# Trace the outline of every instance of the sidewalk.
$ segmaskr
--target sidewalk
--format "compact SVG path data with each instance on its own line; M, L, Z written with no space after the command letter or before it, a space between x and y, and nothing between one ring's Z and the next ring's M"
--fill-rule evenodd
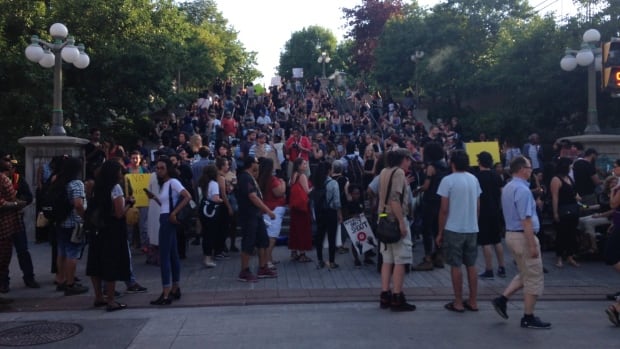
M190 245L187 252L188 258L182 261L181 277L182 301L172 303L176 307L215 306L220 305L279 304L376 301L380 288L380 278L375 266L367 266L357 269L353 266L351 254L337 254L336 261L341 267L334 270L316 269L316 262L308 263L290 262L287 246L276 246L273 257L282 262L278 266L278 279L262 279L253 284L236 281L240 266L239 253L232 253L230 260L218 261L217 268L207 269L202 263L201 247ZM15 255L11 264L11 291L2 297L14 298L15 302L4 310L15 311L88 309L92 306L93 295L92 291L84 295L67 297L55 291L53 275L49 273L51 249L48 244L31 244L30 249L35 267L36 278L42 286L41 290L25 288ZM560 269L554 266L554 252L546 252L542 255L549 272L546 276L546 286L544 300L602 300L605 294L620 291L620 275L600 261L583 261L579 269L566 265ZM410 299L418 300L449 300L453 296L448 268L425 272L412 272L406 276L405 289ZM140 307L151 307L149 301L156 298L161 291L160 273L158 267L145 264L145 256L136 254L134 258L134 269L138 282L149 289L148 293L123 296L123 301L133 308ZM506 266L508 277L503 279L497 277L493 280L479 280L479 295L482 300L491 298L502 291L517 270L506 249ZM78 264L78 274L84 285L91 287L89 278L84 275L87 253ZM414 263L420 262L423 253L419 242L414 251ZM483 269L483 258L480 252L478 262L479 269ZM117 290L125 290L125 285L118 282ZM316 261L314 251L307 254ZM256 267L257 260L253 257L252 264Z

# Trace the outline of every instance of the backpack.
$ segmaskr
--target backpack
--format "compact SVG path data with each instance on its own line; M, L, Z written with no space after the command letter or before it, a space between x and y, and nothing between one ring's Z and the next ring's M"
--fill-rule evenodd
M43 193L41 201L41 210L43 214L51 224L58 224L66 220L69 216L73 208L68 197L66 186L53 183L46 183L43 188Z
M363 179L364 171L358 159L357 154L353 159L347 156L345 157L347 162L347 170L345 174L351 184L359 185L361 187L363 183Z
M319 187L315 187L312 191L310 195L312 200L315 213L328 211L330 208L329 203L327 199L327 183L333 179L328 178L323 185Z

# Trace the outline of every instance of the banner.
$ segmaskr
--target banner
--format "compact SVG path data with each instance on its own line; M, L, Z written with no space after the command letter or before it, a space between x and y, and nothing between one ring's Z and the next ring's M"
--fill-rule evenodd
M465 143L465 150L469 157L470 166L478 166L477 159L477 155L483 151L489 152L492 155L494 163L501 162L500 154L499 145L497 141L493 141L491 142L473 142Z
M378 242L373 233L369 223L363 213L359 215L351 218L343 222L343 224L352 242L352 248L356 249L360 256L367 251L372 250L373 248L378 246Z
M293 68L292 70L293 74L293 78L299 78L299 79L303 78L303 68Z
M129 182L133 191L133 195L136 200L135 207L149 207L149 200L144 191L148 186L151 174L128 174L124 176Z

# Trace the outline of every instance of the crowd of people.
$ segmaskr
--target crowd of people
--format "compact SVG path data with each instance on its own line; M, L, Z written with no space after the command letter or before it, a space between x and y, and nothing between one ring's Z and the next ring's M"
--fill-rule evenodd
M339 228L345 220L364 214L375 231L382 218L396 222L402 239L365 253L351 245L350 252L355 266L380 264L381 284L380 306L395 311L413 311L415 306L407 302L403 290L404 275L409 269L421 272L450 266L455 298L444 307L452 312L477 311L477 278L507 277L502 242L503 235L519 270L502 296L493 301L494 308L506 319L507 298L523 287L526 298L522 327L539 328L551 327L533 314L535 300L542 294L544 275L538 236L543 240L543 221L547 216L553 223L558 269L566 263L578 268L577 255L584 243L590 253L600 253L620 271L620 256L616 253L620 229L612 229L620 199L617 188L617 161L608 179L596 168L597 151L561 141L546 149L534 133L521 148L514 139L504 140L500 160L485 152L476 154L477 166L470 168L469 156L463 149L463 130L456 117L445 123L439 120L427 129L412 116L416 101L383 101L378 93L367 95L362 87L344 99L332 97L316 78L306 86L286 81L259 96L251 85L234 92L231 83L217 83L189 105L184 115L160 121L152 132L156 145L149 149L141 139L125 147L93 128L82 159L59 156L37 170L36 196L37 212L46 217L43 202L49 190L61 188L70 208L66 215L47 225L37 224L36 240L52 242L52 269L58 289L68 296L89 292L75 274L77 262L88 240L87 275L91 278L95 306L114 311L127 307L116 300L116 281L126 282L127 292L146 292L133 275L132 247L145 253L147 262L161 269L162 293L150 304L167 305L181 298L181 262L190 246L201 244L204 268L215 268L234 253L240 253L239 281L249 282L278 277L278 262L272 255L287 212L291 219L287 239L291 263L316 262L317 268L338 269L337 254L349 254L346 233L337 238ZM8 267L14 243L27 286L36 288L21 210L34 200L24 180L15 180L13 157L3 153L0 180L0 292L9 293ZM146 174L150 179L145 191L149 205L136 208L132 184L126 174ZM412 248L418 238L423 242L424 256L418 264L412 261ZM475 266L479 245L484 255L485 270L479 274ZM619 324L620 303L607 309L610 320ZM463 296L462 264L466 267L469 295ZM256 269L251 268L252 255L259 257ZM328 246L327 259L323 255L323 240ZM140 218L128 222L129 211ZM195 215L184 217L188 206ZM580 225L588 239L580 239ZM584 205L596 212L584 214ZM605 240L606 253L599 250ZM492 267L495 252L497 268Z

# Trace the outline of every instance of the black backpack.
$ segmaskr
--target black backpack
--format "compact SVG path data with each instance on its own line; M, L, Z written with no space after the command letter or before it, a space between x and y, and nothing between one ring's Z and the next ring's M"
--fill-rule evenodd
M357 155L352 158L346 155L347 166L347 170L345 174L351 184L359 185L361 187L363 183L363 178L364 172L363 168L358 159Z
M328 178L322 186L314 188L311 193L310 196L312 200L315 213L328 211L330 208L329 203L327 199L326 191L327 183L333 179Z
M58 224L66 220L69 216L73 208L69 199L65 185L54 183L46 183L43 187L43 193L41 201L41 210L43 214L51 224Z

